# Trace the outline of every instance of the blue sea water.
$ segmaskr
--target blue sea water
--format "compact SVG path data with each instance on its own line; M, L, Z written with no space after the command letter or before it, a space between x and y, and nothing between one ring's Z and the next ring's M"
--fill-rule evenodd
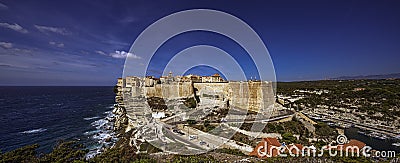
M400 142L400 140L396 139L388 139L382 140L364 135L358 133L358 132L360 129L354 127L350 127L352 128L345 129L345 135L346 135L348 139L355 139L361 141L365 143L369 146L376 150L383 151L395 151L396 153L400 153L400 147L392 145L392 143L395 143Z
M112 127L112 121L108 119L114 115L111 112L113 108L114 98L113 87L0 87L0 148L3 153L23 146L37 143L41 146L37 150L43 153L50 152L58 140L77 140L84 144L95 153L99 151L98 148L109 144L113 142L105 142L105 138L113 136ZM117 141L114 137L112 141Z

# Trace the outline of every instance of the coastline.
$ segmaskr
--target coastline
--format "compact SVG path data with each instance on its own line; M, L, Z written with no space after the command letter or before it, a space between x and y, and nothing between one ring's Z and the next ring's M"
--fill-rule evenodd
M128 125L128 119L126 115L126 109L118 103L113 106L114 110L108 111L108 115L104 120L108 123L104 123L108 125L104 125L98 127L100 127L107 126L105 132L107 133L103 134L99 134L98 136L98 140L102 145L92 149L88 152L86 156L86 160L88 160L100 155L109 150L114 148L118 148L126 145L130 145L130 143L125 141L130 139L130 135L129 132L125 132Z
M107 117L107 111L112 111L115 97L112 87L57 87L49 86L33 87L27 86L25 87L0 87L0 92L3 92L0 98L0 103L1 107L0 112L1 117L0 121L3 127L0 131L0 146L2 153L8 152L29 145L38 144L37 153L50 153L60 140L71 141L77 141L88 147L96 144L98 140L91 137L105 128L95 128L104 123L102 119Z
M85 146L87 147L85 148L89 150L86 155L86 159L88 160L95 157L95 156L100 154L109 148L112 148L118 140L118 138L116 132L114 132L114 129L115 115L112 110L102 113L107 115L105 117L92 122L91 125L96 128L96 130L90 131L88 131L84 133L83 134L90 137L94 141L92 145L91 145ZM84 119L87 120L94 119L97 117L91 117Z

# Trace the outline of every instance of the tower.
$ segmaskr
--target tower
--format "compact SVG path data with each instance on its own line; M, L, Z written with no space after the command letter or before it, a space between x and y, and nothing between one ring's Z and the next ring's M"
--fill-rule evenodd
M168 77L172 77L172 71L170 71Z

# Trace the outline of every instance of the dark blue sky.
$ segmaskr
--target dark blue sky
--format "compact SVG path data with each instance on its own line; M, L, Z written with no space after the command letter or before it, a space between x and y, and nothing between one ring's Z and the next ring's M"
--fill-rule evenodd
M282 81L305 80L313 80L352 75L384 74L400 72L399 62L400 58L400 1L377 0L373 1L360 0L356 1L345 0L325 1L235 1L151 1L88 1L84 0L74 1L26 1L0 0L0 85L113 85L122 74L124 58L134 40L145 28L157 20L172 13L189 9L203 8L219 10L233 15L243 20L255 30L267 46L275 67L277 80ZM168 44L181 46L167 46L157 52L160 58L176 53L182 46L207 40L215 40L214 36L189 33L182 38L176 38ZM217 43L210 43L222 49L236 51L234 46L224 41Z

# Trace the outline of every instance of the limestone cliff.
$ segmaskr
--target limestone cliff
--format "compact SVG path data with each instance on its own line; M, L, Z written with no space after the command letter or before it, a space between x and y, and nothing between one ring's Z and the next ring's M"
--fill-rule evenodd
M112 111L115 115L114 130L117 131L125 129L126 125L128 125L128 119L126 113L126 111L124 107L119 105L120 104L115 104L114 107L113 111Z
M129 145L133 146L137 149L140 149L140 145L146 141L161 146L167 142L173 140L163 138L164 133L162 131L167 133L172 132L171 127L166 132L164 122L172 125L176 122L185 122L188 120L199 120L208 115L219 114L231 107L237 108L234 110L248 110L256 112L262 111L274 103L274 98L272 86L270 82L255 81L237 82L208 82L178 81L170 81L162 83L146 78L131 77L129 83L119 82L115 108L113 111L116 116L115 129L129 134ZM224 118L228 119L238 119L238 115L232 115ZM216 122L222 119L218 116L214 116ZM191 103L190 108L187 103Z
M201 100L204 97L214 97L225 102L225 103L234 107L257 112L273 104L275 100L272 84L271 82L256 81L236 82L196 82L188 81L190 82L175 82L161 83L150 82L149 84L145 84L146 80L138 78L136 78L136 84L126 84L126 87L122 86L120 94L124 94L125 96L136 97L144 96L149 97L154 97L168 99L183 99L193 97L197 97Z

